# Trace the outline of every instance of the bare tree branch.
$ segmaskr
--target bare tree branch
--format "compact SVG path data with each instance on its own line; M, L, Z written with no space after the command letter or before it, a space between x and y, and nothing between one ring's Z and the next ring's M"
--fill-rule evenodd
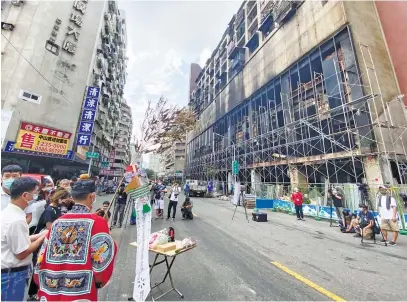
M169 104L167 99L161 96L154 106L150 100L147 107L141 127L141 131L142 135L141 139L135 142L136 152L144 153L148 153L152 152L161 154L173 146L174 142L184 140L188 132L196 128L196 114L187 108L178 108L177 106Z

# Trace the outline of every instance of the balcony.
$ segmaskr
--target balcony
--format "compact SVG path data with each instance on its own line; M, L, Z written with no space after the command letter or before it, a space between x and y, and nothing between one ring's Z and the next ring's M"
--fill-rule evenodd
M290 19L295 13L296 9L302 2L303 1L281 1L279 5L273 9L273 20L277 23L279 24Z

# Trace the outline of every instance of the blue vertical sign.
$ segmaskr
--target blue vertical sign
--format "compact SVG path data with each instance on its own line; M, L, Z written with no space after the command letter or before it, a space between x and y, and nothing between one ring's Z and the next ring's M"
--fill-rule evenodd
M93 128L96 114L97 110L100 92L100 88L98 87L88 86L82 112L76 141L76 146L88 146L90 145Z

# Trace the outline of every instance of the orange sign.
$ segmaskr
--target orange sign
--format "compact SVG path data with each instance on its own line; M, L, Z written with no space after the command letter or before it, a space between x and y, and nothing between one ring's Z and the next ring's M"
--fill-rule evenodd
M70 140L72 134L67 132L53 129L46 127L35 125L29 123L23 122L20 128L16 141L14 148L23 150L39 152L52 154L65 155L67 154L69 144Z

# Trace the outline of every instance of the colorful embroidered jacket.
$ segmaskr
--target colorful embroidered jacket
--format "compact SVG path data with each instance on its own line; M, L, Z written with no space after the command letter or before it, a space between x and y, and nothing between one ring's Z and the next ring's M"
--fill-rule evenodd
M38 294L40 301L67 301L84 300L97 301L97 283L102 287L108 282L112 275L117 248L110 234L107 223L102 217L90 212L86 206L76 204L72 210L55 221L40 250L37 263L34 269L34 278L39 287Z

